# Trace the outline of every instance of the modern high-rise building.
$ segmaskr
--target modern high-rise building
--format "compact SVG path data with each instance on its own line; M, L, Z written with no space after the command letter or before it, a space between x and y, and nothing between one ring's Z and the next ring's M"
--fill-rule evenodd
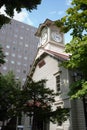
M0 30L0 43L3 48L4 53L6 57L5 58L6 63L0 67L0 72L4 74L8 73L7 72L12 70L14 73L16 77L17 80L18 78L21 82L23 84L26 79L26 77L29 71L31 65L36 54L37 50L38 38L34 35L37 29L37 28L34 27L17 21L15 20L10 20L12 21L9 24L5 24Z

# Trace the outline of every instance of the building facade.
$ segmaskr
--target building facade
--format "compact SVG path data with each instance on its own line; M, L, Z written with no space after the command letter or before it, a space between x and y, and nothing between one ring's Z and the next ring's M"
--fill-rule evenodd
M36 54L37 50L38 38L34 35L37 29L35 27L19 22L15 20L10 20L12 21L8 24L3 25L3 26L0 30L0 43L3 48L4 53L6 57L5 58L6 63L0 67L0 72L4 74L8 72L9 71L13 71L16 77L16 79L19 79L22 83L23 84L25 80L31 65Z

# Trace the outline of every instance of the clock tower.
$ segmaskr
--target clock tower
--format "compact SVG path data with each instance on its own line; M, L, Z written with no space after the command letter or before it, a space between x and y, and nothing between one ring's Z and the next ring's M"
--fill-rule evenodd
M40 43L39 41L38 48L40 48L41 50L41 48L57 52L64 52L65 47L64 46L64 35L62 31L61 33L61 29L56 26L55 21L52 21L48 19L46 19L46 21L42 24L40 24L38 28L36 33L34 34L40 38Z

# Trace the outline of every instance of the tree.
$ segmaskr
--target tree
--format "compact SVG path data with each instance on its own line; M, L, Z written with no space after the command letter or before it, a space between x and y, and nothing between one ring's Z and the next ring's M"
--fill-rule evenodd
M81 38L83 34L84 36L86 32L87 35L87 0L78 0L80 1L76 0L72 0L71 6L72 5L66 12L66 16L65 16L60 20L56 21L57 26L60 26L65 33L71 30L71 33L72 37L77 37Z
M0 44L0 67L2 63L3 65L5 62L4 57L5 59L5 56L3 52L3 50L1 46Z
M15 80L15 76L14 76L13 72L9 72L5 75L2 75L1 73L0 78L0 121L4 122L3 123L3 127L4 127L4 123L10 119L11 119L16 116L16 109L18 101L18 97L20 93L19 82Z
M14 15L14 11L15 9L18 13L21 12L22 9L25 8L26 8L27 11L30 11L37 8L37 5L41 3L41 0L25 0L27 1L19 0L21 1L16 0L12 1L13 0L6 1L4 0L0 2L0 8L3 6L5 6L6 10L5 8L5 11L8 16L13 17ZM10 19L6 17L5 16L0 14L0 27L4 24L9 22Z
M87 0L78 0L80 1L76 0L73 0L72 3L72 7L70 8L66 11L67 15L63 17L60 21L56 21L57 26L59 26L63 29L60 31L68 32L70 29L72 32L71 31L72 39L70 43L66 44L65 49L66 52L70 54L69 59L69 60L64 62L63 65L67 68L74 70L79 70L77 71L81 72L81 76L82 82L79 83L81 83L80 87L78 87L77 91L73 91L74 92L76 92L71 95L71 98L73 95L73 98L77 98L85 96L87 94L87 90L84 88L86 84L85 81L86 83L87 77L87 68L86 70L87 62L87 50L86 52L87 48ZM84 79L84 83L83 81ZM73 89L75 89L74 87ZM71 91L73 90L69 90ZM75 93L75 97L74 95Z
M58 121L56 122L61 122L61 123L65 121L69 115L69 110L66 108L58 108L55 110L53 110L52 105L55 101L55 96L57 96L57 94L55 94L53 90L51 90L45 86L46 80L42 80L37 82L32 81L34 80L29 80L28 78L28 80L25 87L22 92L22 96L24 95L25 99L24 97L23 100L22 104L24 104L23 106L23 110L25 114L30 117L30 120L32 116L33 117L32 128L32 130L43 130L43 126L44 122L46 127L46 124L50 121L54 121L52 122ZM45 128L44 128L45 130L47 129ZM31 125L31 120L30 123Z
M69 54L69 59L68 61L64 61L62 65L67 68L75 72L75 79L74 83L71 84L69 88L69 95L71 98L72 99L82 98L83 100L84 106L84 110L86 122L86 128L87 126L87 113L86 108L87 110L85 103L85 97L87 94L87 0L72 0L71 6L66 12L67 14L60 20L56 21L57 26L61 27L62 29L60 30L65 32L65 33L71 30L72 40L71 39L70 43L66 44L65 49L65 51Z
M76 85L78 89L75 89L75 82L72 86L71 84L69 95L72 97L70 98L79 98L84 97L87 93L87 85L86 87L87 83L87 68L86 70L87 62L87 56L86 58L87 54L87 36L83 36L82 39L78 38L77 37L73 39L70 43L71 44L67 44L66 47L66 52L71 53L70 58L69 56L69 60L64 62L63 65L69 69L71 69L75 72L76 70L77 74L76 76L79 76L79 80L77 82L76 80Z

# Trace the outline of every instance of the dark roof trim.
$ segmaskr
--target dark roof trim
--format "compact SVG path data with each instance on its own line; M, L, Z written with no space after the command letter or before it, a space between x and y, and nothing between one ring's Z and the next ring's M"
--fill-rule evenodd
M69 56L64 54L55 52L50 50L45 50L48 52L50 53L48 54L51 54L55 56L55 57L60 59L63 60L68 60Z

